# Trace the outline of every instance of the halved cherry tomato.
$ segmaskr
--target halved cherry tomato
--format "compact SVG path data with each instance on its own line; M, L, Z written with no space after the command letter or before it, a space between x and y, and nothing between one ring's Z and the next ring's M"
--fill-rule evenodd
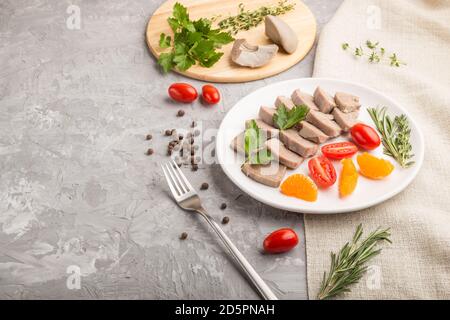
M333 165L330 160L323 156L319 156L321 157L316 157L311 159L308 163L311 178L313 179L318 186L323 188L327 188L331 186L335 183L337 178L335 169Z
M354 142L362 148L368 150L372 150L378 147L381 143L380 137L376 131L371 127L362 123L358 123L351 128L351 135Z
M330 159L334 159L339 160L346 158L352 157L358 150L357 146L351 142L337 142L339 143L334 143L323 146L321 149L324 156Z
M168 92L169 96L174 100L179 102L188 103L192 102L197 99L198 95L197 90L192 86L186 83L174 83L169 87Z
M265 251L271 253L279 253L286 252L290 250L295 247L298 243L298 237L294 230L287 228L283 228L273 232L264 239L263 246Z
M204 101L208 104L217 104L220 100L220 93L217 88L212 85L206 85L202 87L202 97Z

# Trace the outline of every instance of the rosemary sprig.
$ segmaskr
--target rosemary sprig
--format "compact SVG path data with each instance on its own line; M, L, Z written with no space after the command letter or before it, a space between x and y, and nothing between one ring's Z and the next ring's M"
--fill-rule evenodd
M228 17L218 22L218 25L221 30L229 32L233 34L237 34L240 30L248 30L259 25L263 21L266 16L271 15L276 16L284 14L294 9L295 5L296 4L288 3L288 0L280 0L277 5L273 6L263 6L255 10L246 10L244 4L242 3L239 4L238 9L239 10L237 15Z
M357 228L355 233L351 242L344 245L337 255L331 252L331 265L328 274L324 272L322 283L317 298L321 300L330 298L345 292L350 292L349 286L356 283L360 280L367 270L366 262L378 254L382 251L375 246L384 241L391 243L389 229L377 229L371 233L365 240L360 241L363 231L361 223Z
M380 63L383 59L386 60L388 59L389 65L393 67L399 67L407 64L399 60L396 53L392 53L389 57L385 58L386 49L383 47L379 47L379 42L374 42L370 40L366 40L365 46L369 49L367 54L364 50L362 46L351 48L350 45L347 43L343 43L341 46L344 51L347 51L348 49L352 49L355 58L359 58L365 56L367 57L369 62L374 63Z
M409 127L409 123L407 118L404 114L400 116L395 116L393 120L386 114L387 108L383 107L384 108L368 108L367 110L373 121L378 131L381 135L384 148L383 153L394 158L403 168L407 168L413 165L415 162L410 160L414 155L412 152L412 147L410 143L410 135L411 131Z

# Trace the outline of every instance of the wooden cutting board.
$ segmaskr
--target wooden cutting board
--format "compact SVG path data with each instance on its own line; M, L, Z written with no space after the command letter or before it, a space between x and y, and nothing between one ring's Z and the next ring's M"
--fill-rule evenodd
M213 67L209 68L194 66L184 72L179 72L185 76L209 82L223 82L223 83L252 81L272 76L286 70L301 61L309 51L314 43L316 32L316 22L314 16L305 4L297 0L290 0L290 3L295 3L295 9L279 17L289 24L297 33L299 41L298 49L292 54L285 54L281 47L276 57L272 59L270 63L262 67L253 69L239 66L231 61L230 53L232 48L232 43L222 47L220 50L224 52L223 56ZM220 14L218 21L228 16L237 14L239 3L244 3L246 9L256 9L264 5L276 5L279 0L169 0L164 3L154 12L147 26L146 36L147 44L157 59L161 53L170 50L159 48L159 36L163 32L169 35L173 34L166 20L172 13L173 5L178 1L188 8L191 20L195 20L199 18L211 18ZM238 33L235 38L246 38L250 44L268 44L272 42L264 34L264 22L257 27Z

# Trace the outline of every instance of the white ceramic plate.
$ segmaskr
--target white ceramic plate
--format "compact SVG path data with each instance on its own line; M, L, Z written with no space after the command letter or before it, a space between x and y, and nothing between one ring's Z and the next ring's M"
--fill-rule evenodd
M259 89L241 99L228 113L222 122L218 132L216 149L218 159L226 175L243 191L252 197L268 205L293 212L325 214L356 211L376 205L394 196L406 188L418 173L423 161L424 153L424 139L417 124L403 107L382 93L361 85L336 79L314 78L303 78L275 83ZM409 120L411 129L411 141L416 163L408 169L403 169L391 158L384 155L381 146L372 152L374 155L388 159L396 166L394 172L384 180L376 181L360 176L357 187L353 194L343 199L339 198L338 183L325 190L319 190L318 200L314 202L307 202L296 198L285 196L276 188L271 188L258 183L245 176L241 171L240 167L244 160L242 156L238 155L229 147L233 138L244 130L244 124L247 119L257 118L260 105L273 106L277 96L281 95L290 96L293 91L299 88L303 91L312 94L318 85L333 95L337 91L347 92L359 96L362 104L359 120L370 125L374 125L366 109L367 107L386 106L390 115L406 114ZM307 159L297 170L288 170L285 178L295 173L300 173L308 175ZM340 161L333 161L335 167L339 177L341 169ZM345 137L339 137L326 143L349 140ZM354 162L357 167L356 159L354 156Z

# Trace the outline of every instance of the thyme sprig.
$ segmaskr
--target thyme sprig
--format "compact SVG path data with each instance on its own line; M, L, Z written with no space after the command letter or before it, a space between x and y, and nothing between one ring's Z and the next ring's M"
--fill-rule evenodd
M271 6L262 6L255 10L246 10L244 4L242 3L239 4L238 9L239 10L237 15L228 17L219 21L218 24L219 28L223 31L229 32L234 35L243 30L248 30L259 25L263 21L266 16L271 15L276 16L284 14L294 9L296 3L288 3L288 0L280 0L277 5Z
M393 120L386 114L387 108L383 107L384 108L368 108L367 110L373 121L378 131L381 135L384 148L383 153L394 158L399 163L401 167L406 168L412 166L415 162L410 160L415 156L412 152L412 146L410 143L410 135L411 131L407 117L403 114L399 116L395 116Z
M321 300L331 298L343 293L351 291L349 286L358 282L366 272L368 268L366 264L369 260L380 253L381 249L377 248L377 245L385 241L391 244L389 229L382 229L378 228L374 231L365 239L360 242L363 232L362 224L358 226L351 242L344 245L337 255L331 252L331 264L328 274L324 272L322 283L317 298Z
M366 48L370 50L366 53L362 46L352 48L348 43L343 43L341 46L344 51L350 50L353 51L353 55L357 58L364 57L362 56L367 56L369 62L374 63L378 63L386 59L385 58L386 49L380 46L378 42L374 42L368 39L365 44ZM387 58L390 66L395 67L399 67L407 64L398 59L397 53L393 53Z

